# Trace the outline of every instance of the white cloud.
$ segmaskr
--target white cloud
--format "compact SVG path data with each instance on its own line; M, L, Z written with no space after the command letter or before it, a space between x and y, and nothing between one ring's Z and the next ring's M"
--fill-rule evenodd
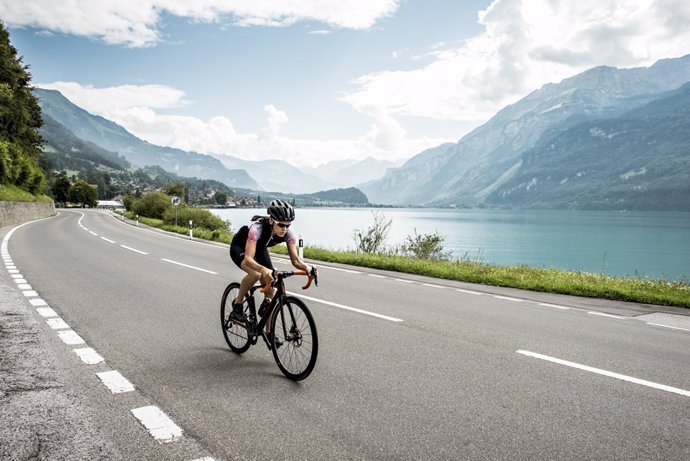
M373 121L370 130L356 139L323 141L285 138L280 132L289 121L288 113L270 104L263 107L267 114L266 126L255 133L237 133L230 118L220 116L206 120L190 117L163 115L159 111L191 104L181 90L161 85L126 85L109 88L94 88L73 83L59 82L43 86L56 88L81 107L119 123L134 134L153 143L208 153L226 154L256 160L279 157L300 164L314 165L341 158L406 158L449 139L410 138L400 121L403 116L481 124L502 108L549 82L556 82L597 65L611 65L620 67L647 66L662 58L675 57L690 53L690 2L683 0L496 0L477 16L484 31L455 48L445 42L432 45L423 61L403 50L393 52L399 62L406 58L418 68L402 71L382 71L361 76L355 82L355 89L340 98ZM128 0L115 3L91 0L64 0L58 9L56 2L0 0L0 16L9 24L34 25L57 31L98 36L109 42L135 46L150 45L161 39L157 28L161 11L202 21L222 21L230 16L236 24L287 25L307 18L334 27L366 28L397 10L398 0L325 1L276 2L272 0L238 1Z
M162 85L128 85L106 88L96 88L72 82L56 82L48 84L38 83L38 87L58 90L73 103L93 114L102 116L117 123L136 136L154 144L220 156L229 155L248 160L263 160L277 158L288 161L297 166L304 165L313 166L345 158L363 159L369 156L394 160L404 158L441 143L446 140L429 138L407 139L404 131L396 121L382 113L371 115L376 121L370 132L356 139L317 140L295 139L280 136L281 128L290 121L287 113L270 104L264 107L267 117L265 126L258 134L237 132L231 120L227 117L217 116L205 121L195 117L159 114L157 110L179 107L187 104L184 92Z
M690 2L679 0L577 0L495 0L486 10L479 13L478 20L486 30L455 48L446 47L431 50L432 62L422 67L405 71L385 71L364 75L354 82L357 88L341 98L360 112L371 113L373 106L389 116L406 115L456 121L485 121L503 107L518 100L546 83L559 81L597 65L624 67L647 66L659 59L682 56L690 52Z
M265 140L271 140L276 139L281 128L289 121L286 113L277 109L272 105L268 105L263 108L268 113L267 127L262 132L261 138Z
M301 0L297 2L287 2L271 0L120 0L116 1L104 0L34 0L28 1L0 0L0 16L7 25L17 27L25 26L81 36L96 37L107 43L135 47L152 46L161 40L160 25L162 13L168 13L177 16L205 22L219 22L230 21L237 25L287 26L300 21L310 20L320 22L335 28L368 29L380 19L391 15L398 9L398 0Z

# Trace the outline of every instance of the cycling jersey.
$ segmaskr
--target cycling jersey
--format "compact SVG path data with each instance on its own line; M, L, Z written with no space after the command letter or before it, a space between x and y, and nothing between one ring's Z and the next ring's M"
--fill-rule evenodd
M242 226L233 238L230 248L230 256L235 263L239 268L244 259L247 240L256 241L255 261L261 265L270 269L273 269L270 257L267 248L281 243L296 244L297 238L294 232L289 228L284 237L279 237L272 232L272 227L267 218L261 218L253 222L248 226Z

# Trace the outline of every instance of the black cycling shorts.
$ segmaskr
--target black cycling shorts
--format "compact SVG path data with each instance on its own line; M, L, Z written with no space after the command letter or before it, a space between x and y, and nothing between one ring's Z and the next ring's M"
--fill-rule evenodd
M267 268L272 270L274 269L272 263L268 250L265 248L261 249L257 248L256 255L255 253L254 259L257 263ZM245 257L245 248L238 245L231 245L229 250L231 258L236 265L241 269L241 264Z

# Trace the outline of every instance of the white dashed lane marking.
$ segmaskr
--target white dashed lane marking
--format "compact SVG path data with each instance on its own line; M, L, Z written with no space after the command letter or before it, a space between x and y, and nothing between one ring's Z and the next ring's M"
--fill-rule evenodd
M120 245L120 247L133 252L144 255L149 255L146 252L139 250L133 248L125 245Z
M218 275L218 273L213 271L208 270L194 266L171 260L163 258L160 260L180 266L199 271L207 273L214 275Z
M86 343L75 331L71 330L62 330L57 332L58 335L63 342L68 345L78 345Z
M114 394L134 391L135 389L132 383L127 380L122 374L115 370L104 372L96 374L101 380L106 387Z
M58 330L63 329L67 329L71 328L69 326L62 318L58 317L56 317L52 318L46 319L46 323L48 324L51 329Z
M182 429L177 426L173 421L156 406L147 406L130 410L133 414L155 439L161 443L166 443L171 442L182 436Z
M91 347L84 348L74 349L74 351L85 364L92 365L104 362L104 358L99 354Z

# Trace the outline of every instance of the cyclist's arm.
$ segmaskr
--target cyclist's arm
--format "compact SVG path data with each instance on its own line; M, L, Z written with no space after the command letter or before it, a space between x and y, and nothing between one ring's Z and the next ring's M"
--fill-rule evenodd
M292 264L295 268L306 271L307 273L311 273L312 267L308 265L299 257L297 249L297 245L293 242L288 242L287 245L288 253Z
M256 241L248 239L245 245L245 255L243 263L246 267L245 271L248 269L253 271L258 272L262 275L262 278L266 278L265 282L272 281L272 271L258 263L254 258L256 251Z

